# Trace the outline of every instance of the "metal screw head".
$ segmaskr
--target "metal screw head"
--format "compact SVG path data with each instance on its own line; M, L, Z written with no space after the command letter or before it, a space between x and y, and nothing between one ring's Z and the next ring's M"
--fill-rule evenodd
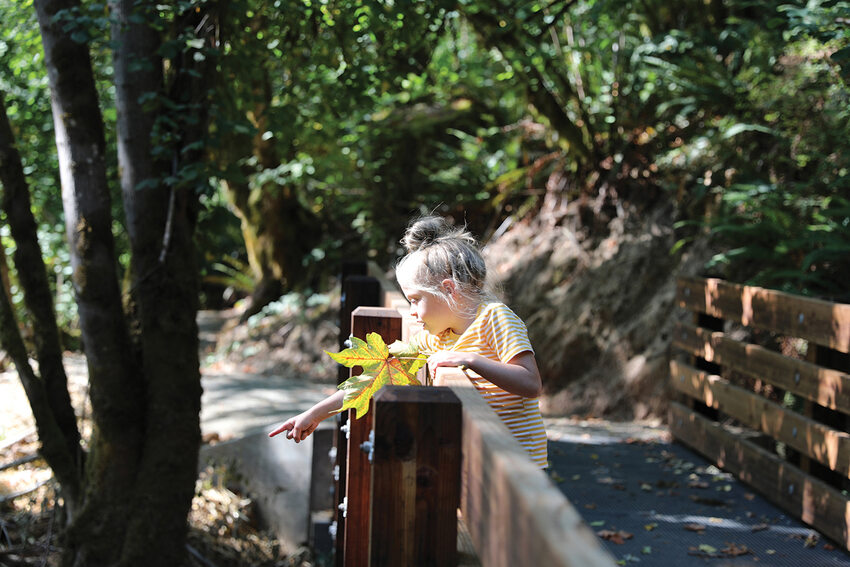
M795 384L799 384L801 379L800 372L798 371L796 371L794 376L794 380Z
M794 491L794 484L789 484L788 489L788 493L789 495L793 495Z
M792 436L796 438L797 436L797 429L798 428L794 427L792 429Z
M798 323L802 324L804 321L805 317L803 313L799 313L798 318Z

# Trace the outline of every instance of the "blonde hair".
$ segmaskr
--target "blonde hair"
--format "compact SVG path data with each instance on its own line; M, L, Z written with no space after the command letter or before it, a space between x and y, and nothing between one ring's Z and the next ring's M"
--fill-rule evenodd
M427 216L414 221L409 225L401 242L407 253L396 266L396 274L400 284L431 293L443 297L456 312L459 308L458 303L443 289L442 282L446 279L451 279L455 284L456 291L474 308L491 297L486 284L487 271L485 261L479 252L476 238L464 227L453 227L443 217Z

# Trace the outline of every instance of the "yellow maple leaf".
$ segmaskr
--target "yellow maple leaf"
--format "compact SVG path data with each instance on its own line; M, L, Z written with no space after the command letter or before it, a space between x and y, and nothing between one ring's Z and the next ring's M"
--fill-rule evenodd
M349 338L352 346L338 353L326 352L332 359L346 367L361 366L364 373L350 378L337 387L346 391L341 411L352 408L356 409L356 418L360 418L368 411L369 401L376 392L385 385L421 385L414 375L425 363L427 358L417 352L408 345L399 341L393 343L393 351L404 357L399 359L391 353L383 339L378 333L368 333L365 341L356 337Z

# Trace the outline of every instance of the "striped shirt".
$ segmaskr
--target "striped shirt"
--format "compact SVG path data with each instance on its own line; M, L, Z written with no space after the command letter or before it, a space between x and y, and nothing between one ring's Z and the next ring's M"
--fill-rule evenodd
M445 350L476 353L498 362L507 363L523 352L533 352L525 325L520 318L503 303L493 302L480 306L474 322L460 336L448 330L438 335L423 331L414 336L410 342L421 351L436 351ZM528 398L505 391L474 372L468 370L467 374L477 390L485 399L520 443L527 450L535 464L541 467L547 467L547 437L537 398Z

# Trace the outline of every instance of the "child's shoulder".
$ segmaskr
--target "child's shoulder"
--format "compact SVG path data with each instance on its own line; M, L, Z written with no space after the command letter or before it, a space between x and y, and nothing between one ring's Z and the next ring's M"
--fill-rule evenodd
M505 303L498 301L491 301L486 303L482 307L481 312L481 316L488 317L504 315L511 317L518 317Z

